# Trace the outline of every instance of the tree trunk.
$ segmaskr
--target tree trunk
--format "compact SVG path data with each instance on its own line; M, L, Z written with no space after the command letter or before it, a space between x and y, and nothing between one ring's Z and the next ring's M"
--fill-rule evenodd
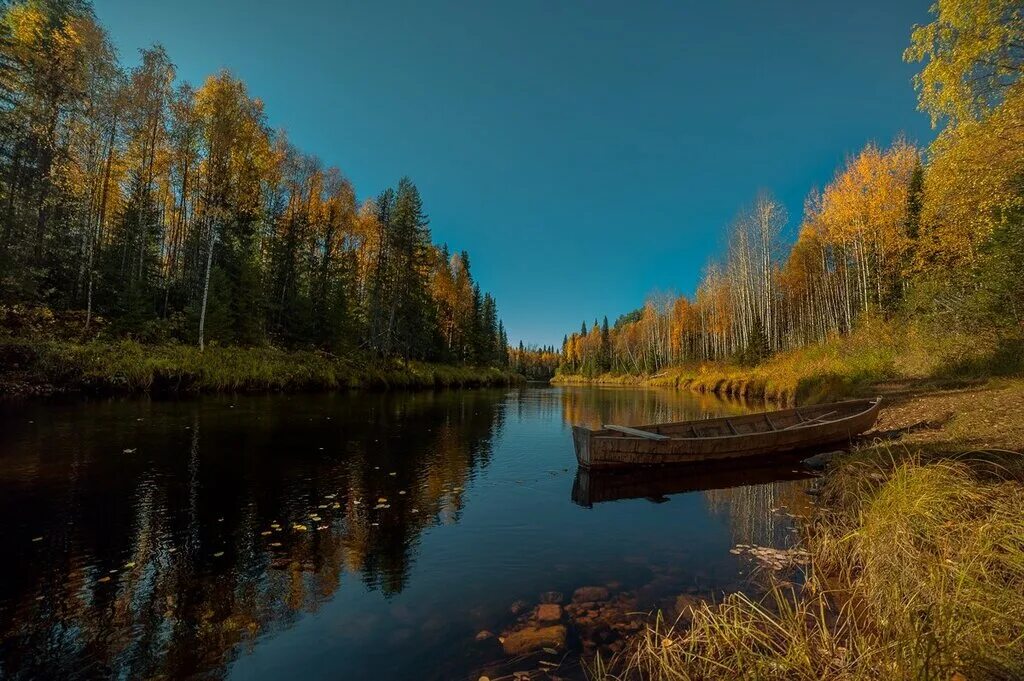
M215 233L211 225L210 244L205 269L204 284L202 296L201 311L199 324L198 343L200 351L204 351L204 335L206 311L207 306L212 258L214 248L216 241Z

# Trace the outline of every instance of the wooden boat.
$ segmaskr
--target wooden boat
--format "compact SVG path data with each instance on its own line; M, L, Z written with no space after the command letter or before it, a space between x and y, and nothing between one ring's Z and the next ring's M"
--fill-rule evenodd
M880 397L775 411L703 420L656 424L633 427L606 425L600 431L578 426L573 426L573 439L579 465L586 468L603 468L721 461L748 457L765 458L774 455L848 443L851 439L872 427L876 421L881 403Z
M814 478L814 473L800 465L800 455L793 454L770 464L739 467L716 464L679 466L666 468L652 466L609 470L578 467L572 490L572 502L589 509L597 503L633 499L647 499L655 503L667 502L669 496L686 493Z

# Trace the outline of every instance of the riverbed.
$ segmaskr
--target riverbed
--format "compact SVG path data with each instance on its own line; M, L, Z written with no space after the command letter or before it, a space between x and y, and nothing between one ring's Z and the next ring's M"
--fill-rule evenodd
M751 561L733 548L739 545L786 547L794 538L793 517L806 502L807 475L790 465L768 469L610 480L576 471L570 424L637 423L737 414L763 408L671 390L538 386L503 390L243 397L217 396L183 400L133 399L7 404L0 407L0 540L7 554L0 567L0 677L11 678L206 677L336 679L471 679L525 669L562 667L571 679L578 655L619 646L627 633L593 621L618 603L617 618L674 606L680 596L711 598L746 587ZM512 657L501 644L543 604L557 604L568 636L556 650ZM606 604L589 611L574 596L582 586L596 588Z

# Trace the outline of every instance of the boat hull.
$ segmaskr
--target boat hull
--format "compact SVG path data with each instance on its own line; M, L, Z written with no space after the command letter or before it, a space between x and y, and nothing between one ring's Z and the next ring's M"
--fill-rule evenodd
M834 420L817 424L798 421L792 425L779 427L775 424L787 424L787 419L806 418L795 409L723 419L641 427L656 433L681 432L694 427L707 428L703 424L727 423L732 430L762 422L772 425L764 430L706 437L672 437L660 440L621 436L604 430L596 431L580 426L573 426L573 439L579 465L586 468L673 465L747 458L766 458L777 455L848 444L852 438L870 429L877 420L881 399L852 401L816 407L812 413L822 414L831 407L850 413Z

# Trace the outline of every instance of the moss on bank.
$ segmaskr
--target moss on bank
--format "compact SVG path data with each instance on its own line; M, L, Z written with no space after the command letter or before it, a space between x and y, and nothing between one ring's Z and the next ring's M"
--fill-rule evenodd
M766 399L784 404L809 404L874 394L879 384L896 381L912 381L922 384L935 384L996 375L1016 375L1024 373L1024 344L1018 339L987 337L974 333L945 331L940 334L916 324L868 320L854 333L775 355L757 366L742 366L721 361L671 367L651 375L605 374L600 376L558 375L552 381L557 384L645 385L671 387L740 398Z
M286 351L274 348L209 347L201 353L196 347L173 344L145 345L131 340L76 342L69 341L7 338L0 341L0 394L47 394L55 392L137 393L148 392L173 393L307 391L355 388L432 388L493 386L514 384L523 379L512 372L491 367L452 366L417 362L381 362L362 357L341 357L314 351Z

